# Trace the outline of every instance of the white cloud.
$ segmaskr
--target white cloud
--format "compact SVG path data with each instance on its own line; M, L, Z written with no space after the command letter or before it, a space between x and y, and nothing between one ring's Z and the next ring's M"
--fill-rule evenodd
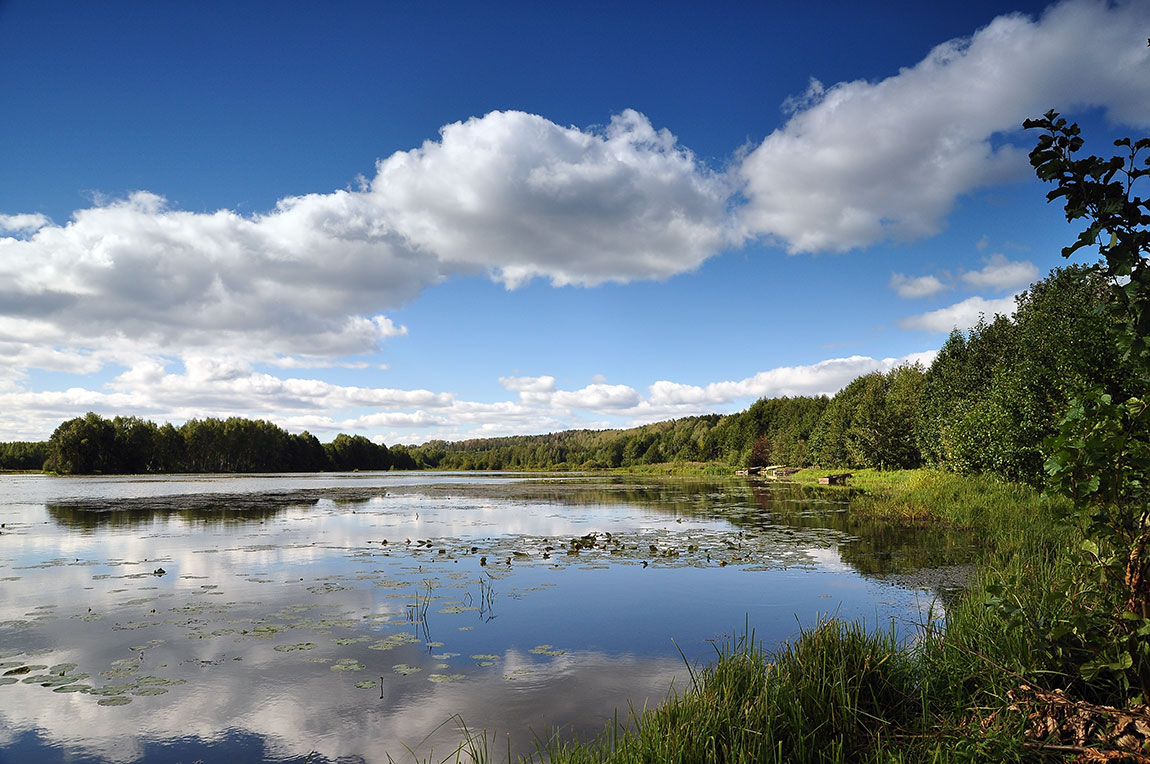
M1002 15L968 39L957 39L936 46L922 62L880 82L852 81L826 87L814 80L804 97L787 102L796 113L748 155L739 169L749 201L742 218L748 233L780 240L790 252L841 251L886 240L903 241L936 234L957 197L980 187L1029 175L1025 151L1009 144L994 147L991 139L1019 128L1025 118L1040 115L1055 105L1063 111L1085 106L1103 106L1112 119L1140 126L1150 124L1150 55L1144 31L1150 27L1150 5L1144 2L1110 3L1074 0L1049 7L1037 21L1020 14Z
M659 381L650 386L647 404L657 408L685 405L698 406L717 406L737 400L767 397L817 395L831 395L859 376L877 371L886 372L900 365L919 362L928 365L933 360L934 350L896 358L877 359L860 355L825 360L811 365L780 367L758 373L742 380L711 383L704 387Z
M1039 269L1030 261L1009 261L1001 254L994 254L985 260L986 264L981 270L962 273L962 280L974 287L981 288L1005 289L1023 286L1027 286L1039 279Z
M290 356L280 356L273 359L267 360L265 363L276 368L289 369L323 369L334 368L353 369L357 370L371 368L372 364L362 361L335 361L321 358ZM387 369L387 364L376 365L376 368Z
M31 233L50 224L50 219L39 213L26 214L9 215L0 214L0 233L6 232L19 233Z
M604 131L580 130L520 112L497 112L444 127L439 141L380 160L376 177L362 189L284 198L268 213L246 216L225 210L204 214L174 210L163 197L145 191L79 211L65 225L53 225L41 215L0 216L0 229L27 232L26 238L0 237L0 338L91 349L119 342L134 352L174 355L228 351L271 364L298 365L291 358L331 359L375 351L384 340L406 332L385 315L451 274L484 271L511 288L539 275L558 285L663 278L692 269L725 246L729 190L722 177L705 169L665 130L655 130L645 117L629 109L614 117Z
M902 329L936 332L949 332L954 329L965 330L973 327L982 316L989 322L998 314L1009 317L1013 315L1015 308L1015 295L996 299L987 299L975 296L945 308L913 316L901 320L897 323Z
M551 402L557 406L598 411L608 411L631 408L639 404L641 398L638 392L629 386L595 383L575 391L558 391L551 396Z
M556 382L555 378L551 376L529 377L506 376L499 378L499 382L505 389L513 391L532 392L552 392L555 388Z
M59 344L62 336L73 347L104 347L119 340L142 352L178 353L226 349L269 360L282 353L332 357L373 350L385 339L403 331L376 310L400 305L423 287L441 277L435 260L416 256L393 234L375 229L355 214L361 200L349 192L284 200L273 214L246 218L228 211L200 214L171 210L159 196L141 192L108 205L79 211L66 226L45 226L25 240L0 238L0 315L24 322L22 335L0 331L12 338Z
M889 284L890 288L895 290L900 297L914 299L931 296L947 289L946 285L935 276L931 275L916 277L912 277L899 273L892 273Z
M726 203L730 192L723 178L702 168L667 130L655 130L644 116L630 109L613 117L603 134L560 126L538 116L521 112L497 112L442 127L440 142L426 142L420 149L397 153L379 163L370 198L384 212L390 225L414 246L458 267L480 267L511 288L539 275L558 286L665 277L693 269L725 245Z

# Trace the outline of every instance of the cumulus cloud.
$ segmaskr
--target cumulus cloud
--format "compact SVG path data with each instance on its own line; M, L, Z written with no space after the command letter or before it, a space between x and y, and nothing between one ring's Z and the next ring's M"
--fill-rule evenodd
M997 315L1012 316L1016 307L1014 295L997 299L986 299L977 295L950 306L933 311L913 316L901 320L897 323L902 329L936 332L949 332L955 329L964 330L972 328L982 316L989 322Z
M501 111L443 127L440 139L379 161L376 177L361 189L283 198L269 213L245 216L226 210L205 214L174 210L163 197L146 191L76 212L68 223L54 226L41 215L0 216L0 230L27 232L26 238L0 237L0 317L23 322L21 337L39 343L66 336L78 348L120 340L137 350L179 354L225 348L271 362L280 357L330 358L374 351L386 339L405 332L385 315L450 274L484 271L511 288L539 275L557 284L593 284L666 277L694 268L725 246L728 189L721 177L707 170L665 130L656 130L644 116L630 110L615 116L603 131L559 126L537 115Z
M513 391L530 392L549 392L555 389L556 381L553 376L527 377L508 376L499 378L499 382L505 389Z
M994 140L1056 104L1063 110L1091 106L1103 106L1112 119L1139 126L1150 125L1150 90L1146 74L1150 60L1144 30L1150 27L1150 5L1143 2L1111 3L1074 0L1049 7L1037 21L1021 14L1002 15L967 39L954 39L935 47L923 61L879 82L851 81L827 87L814 80L806 93L785 105L795 113L746 157L739 170L748 204L741 214L747 233L781 241L790 252L843 251L888 240L905 241L938 233L956 198L977 188L1028 175L1025 151L1007 143L995 146Z
M11 215L0 214L0 233L8 232L15 233L30 233L48 225L50 221L46 216L37 213L29 214L28 213Z
M900 273L892 273L889 285L901 298L914 299L931 296L949 288L942 281L935 276L931 275L916 277L907 276Z
M986 259L986 265L978 271L970 271L962 274L962 280L973 287L982 288L1005 289L1029 285L1037 280L1039 276L1039 269L1031 261L1011 261L1001 254L995 254Z
M66 226L44 226L24 240L0 237L0 315L26 322L19 337L49 343L65 336L73 347L106 346L119 340L138 349L175 353L225 348L269 358L279 354L337 356L374 350L381 341L403 331L376 310L398 306L442 274L433 259L416 257L397 235L373 226L357 215L363 199L342 191L323 197L302 197L283 201L273 213L247 218L228 211L201 214L172 210L163 198L143 191L104 206L80 210Z
M659 380L650 386L648 405L658 408L683 405L705 405L716 406L740 399L770 397L833 394L859 376L877 371L886 372L900 365L918 363L929 365L934 356L934 350L896 358L877 359L860 355L830 359L808 365L778 367L741 380L710 383L704 387Z
M520 112L499 112L442 127L440 140L380 161L370 194L396 231L413 245L455 265L480 267L511 288L539 275L559 285L662 278L693 269L727 243L726 206L730 191L724 179L702 167L666 130L656 130L643 115L629 109L613 117L603 133L559 126L539 116Z

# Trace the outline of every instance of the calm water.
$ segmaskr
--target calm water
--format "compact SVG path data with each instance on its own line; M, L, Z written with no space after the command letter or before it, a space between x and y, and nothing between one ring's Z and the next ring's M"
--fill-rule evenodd
M965 538L876 531L853 524L842 492L737 481L383 473L343 475L189 476L176 478L0 476L0 762L179 762L233 760L384 762L446 757L460 741L460 727L487 731L497 750L531 751L536 735L596 735L611 720L686 688L685 660L705 661L725 638L750 628L767 645L787 639L825 613L897 628L910 637L929 609L939 610L937 592L891 583L918 566L962 562L969 551Z

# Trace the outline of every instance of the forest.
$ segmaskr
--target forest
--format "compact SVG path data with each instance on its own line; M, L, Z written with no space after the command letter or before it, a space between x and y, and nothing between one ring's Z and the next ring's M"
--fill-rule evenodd
M1043 478L1042 443L1054 434L1070 401L1082 391L1101 387L1120 401L1135 393L1136 375L1113 341L1113 316L1105 309L1111 287L1103 265L1058 268L1017 297L1014 315L986 317L968 332L953 331L928 369L914 364L859 377L833 396L763 398L741 413L687 417L624 430L585 430L450 442L435 440L413 447L380 445L360 435L340 434L326 444L307 432L292 434L271 422L236 417L192 419L179 426L120 416L109 419L93 413L61 423L46 443L0 443L0 468L75 474L104 473L245 472L416 469L485 470L595 470L667 463L707 463L733 467L773 465L900 469L928 466L967 474L992 473L1013 481L1040 484Z

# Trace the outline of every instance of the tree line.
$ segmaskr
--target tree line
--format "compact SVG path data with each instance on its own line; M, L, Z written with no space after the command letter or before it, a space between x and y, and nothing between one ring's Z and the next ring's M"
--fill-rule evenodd
M93 413L63 422L46 443L0 443L0 469L38 469L71 474L97 473L244 472L412 469L492 470L527 469L612 469L672 462L712 462L734 467L773 465L895 469L928 466L966 473L992 472L1011 480L1040 484L1043 476L1042 443L1057 432L1060 417L1077 393L1100 386L1121 400L1137 392L1136 377L1113 341L1114 317L1105 309L1111 287L1102 266L1071 266L1058 269L1017 297L1015 315L984 319L968 332L953 331L930 366L909 365L861 376L833 396L763 398L741 413L686 417L624 430L575 430L541 435L447 441L435 440L413 447L379 445L362 436L341 434L325 445L307 431L293 435L271 422L234 417L193 419L178 427L130 417L105 418Z
M236 417L193 419L178 427L168 423L161 425L135 417L116 416L110 420L93 412L62 422L46 443L9 443L0 448L0 469L38 469L63 474L228 473L329 471L411 469L416 466L404 447L389 448L358 435L339 434L329 443L323 444L307 431L294 435L270 422Z

